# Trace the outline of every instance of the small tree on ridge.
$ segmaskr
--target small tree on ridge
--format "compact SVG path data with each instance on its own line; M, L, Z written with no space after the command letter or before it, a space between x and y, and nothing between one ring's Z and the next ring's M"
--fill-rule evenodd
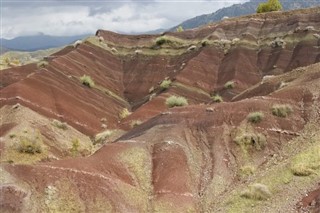
M271 12L274 11L280 11L282 10L282 6L280 2L278 1L280 0L268 0L268 1L264 3L260 3L257 9L257 13Z

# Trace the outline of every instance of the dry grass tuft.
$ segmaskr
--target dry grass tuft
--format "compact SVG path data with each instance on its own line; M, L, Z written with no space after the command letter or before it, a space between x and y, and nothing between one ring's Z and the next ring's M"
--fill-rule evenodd
M275 104L277 105L273 105L272 110L272 114L278 117L283 117L283 118L288 116L289 115L293 112L292 106L287 104Z
M248 189L244 190L241 194L241 196L249 199L258 200L267 200L272 195L270 191L267 186L259 183L255 183L255 184L249 186Z
M261 112L254 112L250 113L247 117L247 120L252 123L257 123L261 122L264 117L264 114Z
M170 108L175 107L184 106L188 105L188 103L187 99L181 96L170 96L170 97L166 99L166 105Z
M89 87L90 88L94 87L95 85L95 84L91 77L86 75L83 75L80 79L81 83L84 85Z

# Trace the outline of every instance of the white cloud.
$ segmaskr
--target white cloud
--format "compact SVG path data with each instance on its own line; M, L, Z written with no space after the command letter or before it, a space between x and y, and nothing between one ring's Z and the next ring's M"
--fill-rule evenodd
M163 0L154 2L140 1L134 1L123 3L113 3L102 1L91 6L87 4L78 4L68 5L62 3L49 5L29 5L26 1L25 6L21 5L17 7L10 5L2 7L1 12L2 16L1 37L7 38L11 38L24 35L32 35L40 32L51 35L73 35L90 33L94 34L97 29L103 29L128 33L149 31L161 28L168 28L178 24L185 20L201 14L210 13L222 7L245 1L246 0L222 1L205 0L191 1L167 1Z

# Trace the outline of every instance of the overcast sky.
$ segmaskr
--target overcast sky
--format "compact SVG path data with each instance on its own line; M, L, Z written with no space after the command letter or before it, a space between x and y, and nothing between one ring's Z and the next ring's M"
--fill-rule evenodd
M133 33L144 32L154 30L161 28L169 28L178 24L187 19L203 14L211 13L223 7L229 6L233 4L245 2L249 0L228 0L226 1L218 0L138 0L125 1L119 0L52 0L1 0L1 37L9 39L14 37L42 33L50 35L65 35L94 34L97 29L102 29L126 33Z

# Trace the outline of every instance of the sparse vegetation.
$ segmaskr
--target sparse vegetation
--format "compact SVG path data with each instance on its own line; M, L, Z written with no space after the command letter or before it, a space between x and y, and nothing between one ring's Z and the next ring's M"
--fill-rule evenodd
M48 66L48 62L46 61L41 61L37 63L37 67L40 68L46 68L44 67Z
M262 150L266 145L266 139L264 135L260 133L253 133L243 132L243 133L237 136L234 140L236 144L237 144L246 150L247 146L251 146L255 147L256 150Z
M10 63L10 65L17 66L21 65L21 64L20 60L15 58L16 59L12 59Z
M106 131L99 133L95 136L94 143L95 144L100 143L104 143L104 141L110 137L114 132L111 130L106 130Z
M254 184L249 186L248 189L244 190L241 194L241 196L249 199L258 200L267 200L272 195L270 191L266 185L258 183L256 183Z
M20 136L18 145L17 150L22 153L35 154L40 153L42 152L42 148L41 146L42 140L40 134L38 134L35 136L36 137L32 139L25 136Z
M151 164L152 160L149 153L147 149L140 147L133 147L129 148L123 150L125 151L120 152L118 156L119 156L119 160L124 163L127 167L134 175L139 185L143 190L147 192L151 190L150 185L151 187L151 174L152 176L151 169Z
M56 52L62 48L60 47L58 48L52 48L44 50L39 50L30 52L20 51L10 51L6 52L0 56L0 70L9 68L10 67L14 67L33 63L36 67L37 65L39 69L47 66L47 58L50 58L52 54ZM43 66L44 67L39 67L39 66Z
M172 82L170 79L166 79L162 81L160 85L160 87L162 90L166 90L167 89L171 86Z
M235 86L235 82L233 81L229 81L225 83L224 88L227 89L233 89Z
M73 156L76 156L77 155L79 151L80 143L78 138L76 138L72 140L72 145L71 152Z
M178 32L183 32L184 30L182 26L180 26L175 30Z
M140 120L135 120L131 122L130 126L133 128L140 125L141 123L142 125L142 121Z
M283 48L286 46L286 42L282 39L277 37L277 38L270 43L270 46L274 48L280 47Z
M250 165L246 165L240 168L240 172L242 176L249 176L253 174L254 174L255 168L254 166Z
M12 133L10 133L9 136L10 139L12 139L16 137L16 134Z
M254 112L250 113L247 117L247 120L252 123L257 123L261 122L264 117L264 114L261 112Z
M228 54L230 49L232 45L232 41L231 41L227 39L222 39L214 41L214 44L221 48L222 49L223 49L225 55Z
M293 160L291 164L291 170L294 175L299 176L308 176L312 174L316 174L317 172L316 170L320 169L320 146L319 146L314 149L308 151L299 155L294 159Z
M153 46L153 48L159 47L158 48L165 44L168 45L170 45L172 47L180 47L184 45L190 44L190 43L176 37L170 36L160 36L162 37L158 37L155 42L156 46Z
M161 36L160 38L159 36L156 40L156 44L159 46L160 46L166 43L167 42L169 41L165 38L167 37Z
M80 79L81 83L84 85L89 87L90 88L94 87L95 85L95 84L91 77L87 75L83 75Z
M208 45L209 44L209 40L205 39L201 42L201 46L204 47Z
M123 108L123 109L119 114L119 118L122 119L123 119L129 116L131 113L127 108Z
M223 102L223 98L219 95L217 94L213 96L212 95L212 99L213 101L218 103Z
M123 36L100 30L96 33L106 36L107 50L90 44L81 45L77 50L71 47L49 58L49 71L42 69L33 76L32 69L27 71L18 80L28 75L32 84L36 77L47 80L44 84L52 83L53 79L43 78L52 71L63 77L55 83L68 91L58 91L54 94L46 87L41 91L40 83L31 88L24 84L15 86L22 94L8 91L5 97L11 100L0 110L4 116L1 160L4 164L0 177L5 193L10 196L3 199L9 210L13 208L24 211L73 212L112 212L121 211L152 212L283 212L298 211L300 201L310 197L320 178L320 152L314 148L320 145L319 83L316 78L320 73L318 64L309 66L315 60L301 57L307 48L312 49L311 56L320 49L318 44L311 33L302 32L294 34L293 30L297 25L308 26L307 19L316 17L303 10L298 12L274 13L236 18L180 33L167 33L166 35L178 35L188 42L197 42L197 52L187 53L186 46L171 49L166 43L156 51L150 48L155 42L155 36ZM20 135L29 137L33 133L31 128L41 128L43 141L40 145L42 152L17 152ZM223 57L223 51L213 43L223 38L231 39L238 35L242 39L238 47L231 47L229 57ZM291 104L293 113L284 118L271 110L276 104ZM282 36L288 43L288 50L272 49L268 44L277 36ZM91 89L81 84L80 77L84 74L90 75L97 84ZM232 72L235 64L237 70L250 71L247 76ZM201 41L205 38L210 39L209 47L201 48ZM120 54L112 57L110 49L114 44ZM22 67L3 71L8 75L17 71L24 71ZM279 92L278 87L282 81L289 82L287 87ZM273 74L274 76L261 83L262 74ZM297 68L285 73L287 63ZM137 56L132 53L137 49L143 49L142 55ZM90 156L77 159L69 159L73 156L84 156L85 151ZM243 36L241 32L251 32L255 37ZM232 69L230 73L220 73L226 67ZM70 52L74 57L60 56L65 52ZM183 98L186 104L179 104L178 98ZM43 97L48 99L49 104L43 104ZM9 139L11 131L18 135ZM14 101L23 104L14 108ZM171 81L163 87L163 92L161 85L165 81ZM58 114L57 121L49 118ZM305 211L314 207L315 200ZM78 87L79 91L72 91L72 86ZM169 107L188 105L188 101L190 106L174 108ZM71 127L70 118L77 128ZM88 133L100 129L93 135ZM67 101L68 96L76 99ZM148 98L156 97L149 103ZM31 93L23 93L25 88ZM87 69L95 72L82 72ZM22 133L26 127L29 132ZM174 97L172 103L167 100ZM15 162L11 166L6 162ZM36 68L36 63L29 67Z
M68 128L67 124L64 122L59 121L54 119L51 123L52 125L60 129L65 130Z
M184 106L188 105L188 102L186 98L181 96L170 96L170 97L166 99L166 105L170 108L178 106Z
M240 42L240 39L238 38L234 38L233 40L232 38L231 44L234 45Z
M268 0L268 1L264 3L260 3L258 7L256 12L258 13L262 13L276 11L280 11L282 10L282 6L280 2L278 1L280 0Z
M291 106L287 104L275 104L277 105L273 105L272 110L272 114L278 117L283 117L283 118L288 116L289 115L293 112L293 110Z
M10 65L10 58L6 57L5 56L3 60L5 64Z

